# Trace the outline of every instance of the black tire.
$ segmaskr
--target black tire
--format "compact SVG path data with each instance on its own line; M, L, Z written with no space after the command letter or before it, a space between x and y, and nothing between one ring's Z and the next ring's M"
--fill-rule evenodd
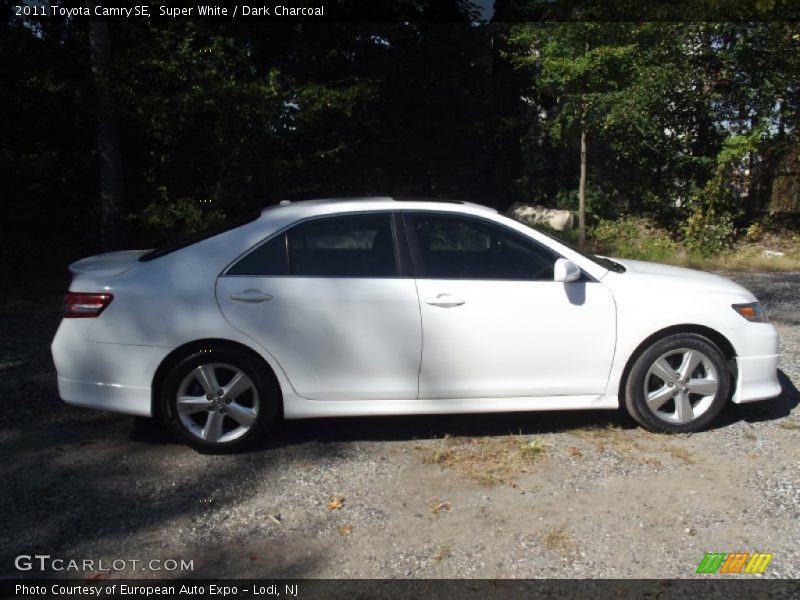
M722 352L712 341L703 336L693 333L672 334L656 341L642 352L635 361L628 376L624 392L625 407L632 418L645 428L653 432L674 433L686 433L704 430L715 420L728 400L731 382L731 376ZM694 369L688 373L695 361L699 361ZM651 404L646 400L651 396Z
M279 405L279 395L277 384L259 361L245 352L231 347L193 352L176 364L164 380L159 398L162 417L170 432L181 441L202 453L212 454L231 453L243 450L262 438L275 421ZM220 393L230 387L238 373L242 373L242 391L229 399L224 395L214 395L211 399L207 393L208 378L199 374L212 372ZM179 390L183 395L183 405L191 407L191 412L178 410ZM209 421L213 416L213 424L219 423L219 427L211 427ZM208 430L210 434L207 438L200 437ZM244 416L248 419L247 424L240 422ZM229 373L231 378L226 380Z

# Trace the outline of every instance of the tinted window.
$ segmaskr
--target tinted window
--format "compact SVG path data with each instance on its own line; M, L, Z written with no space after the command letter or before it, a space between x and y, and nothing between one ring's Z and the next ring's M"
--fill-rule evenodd
M255 249L240 260L228 271L228 275L273 276L288 275L289 271L286 250L286 243L285 234L282 234Z
M282 276L287 275L310 276L365 277L382 277L397 275L394 238L390 215L368 215L363 216L326 218L303 223L263 244L242 258L228 270L228 275L267 276Z
M543 280L552 280L554 263L558 256L553 252L509 230L477 220L451 216L418 214L412 217L413 227L419 243L423 265L423 276L430 278L470 279Z
M313 220L299 225L288 231L289 264L292 275L305 276L368 277L380 277L395 276L397 271L391 215L350 216Z

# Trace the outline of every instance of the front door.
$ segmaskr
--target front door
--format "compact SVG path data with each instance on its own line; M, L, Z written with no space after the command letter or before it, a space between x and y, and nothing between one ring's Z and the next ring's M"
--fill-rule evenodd
M419 398L459 398L599 395L604 392L614 353L616 324L613 298L605 286L588 278L567 284L553 281L553 265L559 255L537 242L499 224L482 219L434 213L415 213L405 217L410 236L416 247L417 281L422 316L423 344Z

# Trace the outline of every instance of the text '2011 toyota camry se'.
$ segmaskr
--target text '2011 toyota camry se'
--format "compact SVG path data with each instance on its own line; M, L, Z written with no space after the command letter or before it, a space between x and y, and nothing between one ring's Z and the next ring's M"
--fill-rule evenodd
M266 209L248 222L165 250L111 252L79 261L70 266L74 276L52 347L61 398L70 404L163 419L175 436L203 452L238 450L264 434L280 412L286 418L615 408L621 405L646 429L665 432L693 432L709 426L727 402L742 403L778 396L778 336L757 299L746 289L722 277L677 267L586 255L487 208L462 202L362 198L285 202Z

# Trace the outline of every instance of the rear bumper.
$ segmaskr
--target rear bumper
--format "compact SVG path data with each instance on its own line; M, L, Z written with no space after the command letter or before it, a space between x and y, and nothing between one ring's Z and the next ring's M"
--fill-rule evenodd
M59 394L62 400L68 404L86 408L91 408L139 416L152 417L151 402L151 388L147 388L97 382L80 381L58 376L57 379Z
M738 404L773 398L781 394L781 386L777 377L777 370L779 354L751 357L737 357L738 380L736 389L731 401Z
M68 404L141 416L152 416L151 387L156 370L171 348L94 342L85 339L90 319L64 319L61 324L53 341L51 349L57 375L59 395Z

